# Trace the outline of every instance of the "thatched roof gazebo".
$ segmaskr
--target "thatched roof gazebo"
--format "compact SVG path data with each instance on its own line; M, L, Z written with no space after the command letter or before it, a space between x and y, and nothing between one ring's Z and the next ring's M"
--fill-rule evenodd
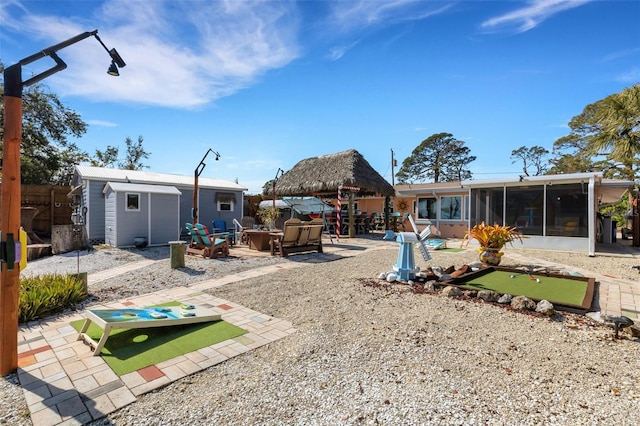
M291 169L285 173L277 180L276 193L280 196L336 196L339 187L359 187L358 196L376 195L381 196L393 196L395 192L394 188L377 172L371 166L358 151L351 149L342 152L304 159L299 162Z

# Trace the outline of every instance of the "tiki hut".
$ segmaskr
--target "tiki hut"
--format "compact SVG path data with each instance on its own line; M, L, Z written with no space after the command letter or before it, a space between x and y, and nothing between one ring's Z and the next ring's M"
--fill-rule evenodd
M359 187L358 196L376 195L381 196L393 196L395 192L393 186L389 183L377 172L371 166L358 151L352 149L343 152L308 158L301 161L277 180L276 193L280 196L336 196L339 187Z

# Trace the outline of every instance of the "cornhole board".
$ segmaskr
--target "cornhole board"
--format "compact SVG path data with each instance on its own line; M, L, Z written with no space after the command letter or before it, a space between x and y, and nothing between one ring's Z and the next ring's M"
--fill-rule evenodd
M221 315L206 308L186 304L181 306L110 309L87 310L84 315L86 319L79 333L77 340L82 340L94 349L94 355L99 355L113 329L129 329L140 328L163 327L198 323L216 321L221 319ZM92 322L105 331L98 342L89 337L86 333Z

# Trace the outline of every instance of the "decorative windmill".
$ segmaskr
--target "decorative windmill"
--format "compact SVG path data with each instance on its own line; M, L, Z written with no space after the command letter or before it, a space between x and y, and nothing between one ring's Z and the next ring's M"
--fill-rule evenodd
M412 216L409 214L408 219L412 226L413 232L400 232L396 233L390 230L385 231L384 240L390 240L395 239L400 245L397 263L392 267L394 272L398 273L398 279L405 281L414 280L420 268L415 266L414 252L413 245L417 244L425 261L431 260L431 256L428 249L426 241L431 233L431 226L427 227L420 233Z

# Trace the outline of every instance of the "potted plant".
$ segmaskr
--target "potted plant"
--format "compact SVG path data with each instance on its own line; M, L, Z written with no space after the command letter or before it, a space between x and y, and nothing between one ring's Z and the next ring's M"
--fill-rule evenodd
M461 244L467 246L471 240L475 239L480 245L478 251L480 255L480 259L484 264L495 265L499 264L503 253L501 251L507 243L513 245L514 241L518 240L522 243L524 237L515 227L498 225L499 224L487 225L483 222L476 225L466 233Z
M257 215L265 226L270 230L274 229L276 220L280 215L280 210L276 207L270 206L266 208L261 208L257 211Z

